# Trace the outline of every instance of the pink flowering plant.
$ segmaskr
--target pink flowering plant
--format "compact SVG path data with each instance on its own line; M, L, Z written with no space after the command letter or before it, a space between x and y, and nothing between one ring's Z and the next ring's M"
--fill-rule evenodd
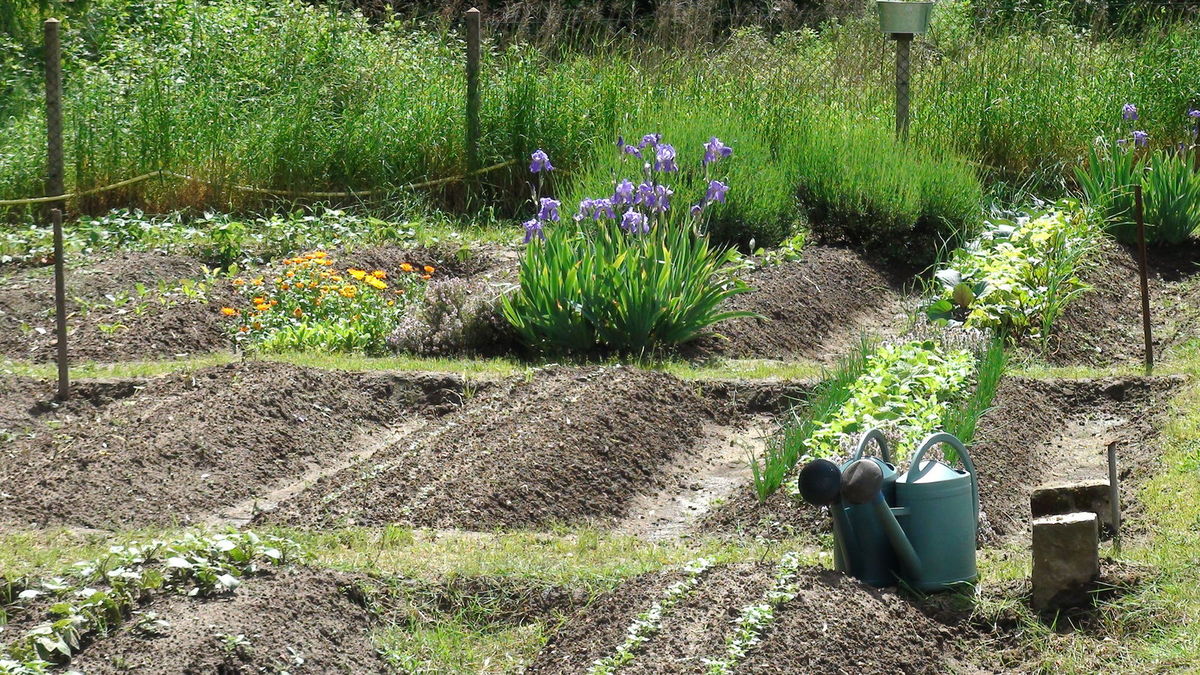
M704 196L694 203L680 203L668 182L680 173L677 150L656 134L646 134L636 144L618 140L617 151L638 169L635 177L614 177L611 194L582 200L573 214L567 215L560 201L542 194L542 177L555 168L542 150L532 153L530 170L536 177L530 193L537 214L523 224L526 248L520 264L520 289L502 300L502 312L526 344L536 351L581 353L604 351L641 354L693 340L706 328L729 318L753 315L747 312L722 311L726 299L750 289L731 272L737 251L713 246L704 232L709 209L726 201L729 185L712 174L722 160L734 151L714 136L706 144L698 173L707 182Z

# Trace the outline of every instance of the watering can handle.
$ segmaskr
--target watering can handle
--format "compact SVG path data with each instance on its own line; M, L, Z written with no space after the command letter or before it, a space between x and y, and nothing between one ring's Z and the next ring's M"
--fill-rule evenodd
M880 429L873 428L863 434L850 461L855 461L863 458L866 447L871 440L874 440L880 448L881 456L884 462L891 463L890 452L886 437Z
M977 473L965 445L954 435L944 432L937 432L926 438L918 448L911 461L911 466L919 470L921 461L925 453L930 448L945 443L955 448L961 461L971 477L971 486L977 524L979 519L980 503Z

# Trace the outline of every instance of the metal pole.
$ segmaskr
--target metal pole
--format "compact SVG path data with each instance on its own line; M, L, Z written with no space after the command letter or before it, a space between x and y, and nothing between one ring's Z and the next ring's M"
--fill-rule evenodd
M897 43L896 56L896 138L907 141L909 123L911 48L913 34L907 33L899 33L894 35Z
M62 223L62 210L55 208L50 211L53 228L55 288L55 305L58 379L57 399L61 401L69 400L70 395L67 337L67 320L65 280Z
M62 96L62 88L59 33L60 21L51 17L44 22L45 96L47 135L47 171L46 196L57 196L65 193L64 182L61 100ZM65 204L62 200L47 203L47 209L65 209Z
M466 155L468 172L476 172L481 166L479 152L480 126L480 92L479 87L481 40L480 35L480 11L473 7L466 12L467 40L467 61L466 65L467 85L466 116ZM473 184L475 179L468 182Z
M1120 549L1120 534L1121 515L1119 486L1117 472L1117 459L1116 452L1119 441L1114 440L1109 443L1107 448L1111 518L1113 527L1114 547L1118 553Z
M1139 251L1139 270L1144 338L1146 374L1151 374L1153 367L1153 350L1148 283L1148 269L1142 186L1140 182L1133 185L1135 204L1135 218Z

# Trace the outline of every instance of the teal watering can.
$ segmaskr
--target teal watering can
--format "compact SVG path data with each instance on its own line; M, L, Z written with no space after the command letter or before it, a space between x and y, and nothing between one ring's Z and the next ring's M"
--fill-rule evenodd
M895 482L895 508L884 501L884 476L877 464L863 460L853 462L843 473L841 498L849 504L870 506L900 564L894 571L901 580L921 592L941 590L977 580L976 555L979 503L977 475L966 448L956 437L947 433L935 433L924 440L915 453L907 472L898 476ZM937 460L924 460L925 452L941 444L948 444L956 449L966 470L957 470Z
M898 562L883 525L870 504L847 504L830 508L844 508L853 536L852 541L845 542L847 561L836 554L840 547L835 547L835 569L846 572L872 586L883 587L894 585L896 578L895 572ZM853 463L860 460L871 462L878 466L882 474L881 492L884 500L889 506L895 504L895 485L898 475L892 462L886 436L878 429L871 429L863 435L850 459L841 466L843 473ZM864 458L865 451L873 441L878 447L880 456Z
M861 458L862 451L872 439L880 446L887 459L886 441L878 430L870 430L860 442L855 457L841 469L826 460L815 460L801 471L801 492L808 501L829 506L834 516L835 564L855 577L875 586L891 585L897 579L922 592L941 590L977 579L975 551L979 510L978 478L966 447L952 434L935 433L924 440L914 454L909 471L898 475L890 464L877 458ZM966 470L957 470L937 460L923 460L926 451L944 443L955 448ZM841 481L838 489L828 487L839 473ZM889 489L895 492L892 504L887 497Z

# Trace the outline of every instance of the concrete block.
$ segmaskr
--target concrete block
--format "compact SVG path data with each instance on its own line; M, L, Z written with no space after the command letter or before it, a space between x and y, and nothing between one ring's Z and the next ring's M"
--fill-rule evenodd
M1034 609L1040 611L1086 604L1089 600L1089 594L1099 574L1098 521L1095 513L1079 512L1044 517L1034 520L1032 536L1033 565L1032 574L1033 597L1032 604Z
M1096 514L1099 524L1108 531L1113 529L1109 484L1107 479L1093 479L1066 483L1046 485L1035 489L1031 495L1031 511L1033 518L1078 512L1090 512Z

